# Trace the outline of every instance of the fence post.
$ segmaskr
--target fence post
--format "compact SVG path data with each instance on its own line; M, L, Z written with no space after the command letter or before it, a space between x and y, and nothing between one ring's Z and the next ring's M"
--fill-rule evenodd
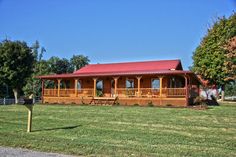
M3 103L5 106L6 104L6 100L4 96Z

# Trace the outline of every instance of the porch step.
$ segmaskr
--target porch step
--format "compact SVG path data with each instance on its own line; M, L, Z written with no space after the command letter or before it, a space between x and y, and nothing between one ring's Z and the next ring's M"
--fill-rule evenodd
M117 97L93 97L93 98L90 103L90 104L99 105L114 105L116 103L117 99Z

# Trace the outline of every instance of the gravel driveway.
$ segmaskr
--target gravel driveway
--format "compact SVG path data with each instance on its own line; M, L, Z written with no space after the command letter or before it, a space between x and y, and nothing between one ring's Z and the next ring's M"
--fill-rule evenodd
M26 149L18 148L2 147L0 145L0 156L3 157L74 157L72 156L66 155L54 153L47 153L34 151Z

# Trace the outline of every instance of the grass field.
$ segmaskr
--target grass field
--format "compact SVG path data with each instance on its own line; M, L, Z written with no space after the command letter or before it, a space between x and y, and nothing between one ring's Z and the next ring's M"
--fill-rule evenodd
M225 105L225 104L220 106L211 107L207 110L196 110L184 108L168 108L146 107L123 107L119 106L115 107L101 106L85 106L35 105L33 113L33 133L26 133L27 121L27 109L23 106L18 105L0 106L0 146L20 147L47 152L57 152L66 154L92 156L231 156L236 156L236 104Z

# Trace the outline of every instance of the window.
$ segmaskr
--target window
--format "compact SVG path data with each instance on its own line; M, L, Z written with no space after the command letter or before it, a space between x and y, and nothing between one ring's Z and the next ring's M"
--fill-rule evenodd
M98 97L103 96L103 80L97 80L96 85L97 93L96 94Z
M127 79L126 82L126 88L134 88L134 79Z
M160 80L157 78L153 79L152 78L151 84L151 88L154 89L159 89L160 87Z
M102 92L103 88L103 81L102 80L98 80L96 84L96 86L97 90L101 90Z
M80 90L82 89L82 84L80 80L78 80L77 85L77 89Z

